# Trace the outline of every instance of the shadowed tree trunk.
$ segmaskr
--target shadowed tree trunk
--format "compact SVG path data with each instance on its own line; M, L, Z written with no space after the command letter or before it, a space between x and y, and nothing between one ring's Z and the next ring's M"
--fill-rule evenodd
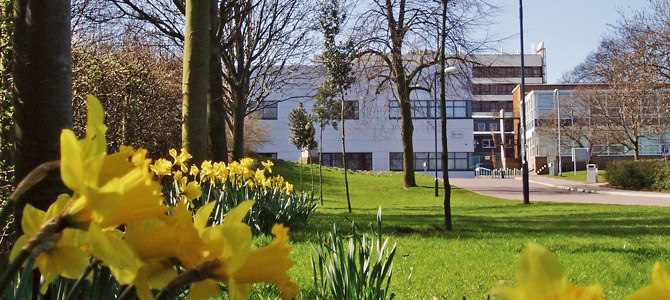
M349 190L347 170L346 152L345 135L345 104L344 91L340 86L341 106L342 104L341 113L341 127L342 149L342 158L344 173L345 189L347 201L348 211L350 214L352 211Z
M209 8L210 0L186 0L186 6L185 35L182 90L183 95L182 126L182 144L190 153L193 157L192 162L198 165L208 157L208 104L207 99L208 95L210 47L209 28Z
M15 177L16 183L20 182L29 172L42 163L60 159L60 133L63 128L72 128L71 79L71 71L70 0L43 1L31 0L14 0L14 18L15 32L13 41L14 49L14 103L16 172ZM70 192L61 181L59 172L55 171L24 195L16 208L16 224L20 224L21 215L26 202L42 210L46 210L59 194Z
M225 109L223 102L223 85L221 55L221 50L218 33L220 26L218 14L219 10L217 6L219 0L210 0L210 49L209 72L209 88L208 92L209 114L209 142L210 158L215 161L219 161L228 162L228 156L226 134Z

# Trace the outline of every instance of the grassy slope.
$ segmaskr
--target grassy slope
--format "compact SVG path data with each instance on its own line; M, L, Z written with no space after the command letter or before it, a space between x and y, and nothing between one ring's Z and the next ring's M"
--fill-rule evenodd
M328 230L334 221L342 229L350 229L351 219L364 226L374 220L378 206L382 206L385 230L390 238L398 242L392 285L398 299L460 299L463 295L470 299L485 299L488 291L499 284L510 284L514 282L518 254L528 242L538 242L550 248L562 263L571 281L580 284L601 283L607 299L621 299L629 293L650 283L650 273L653 263L658 260L670 263L670 209L656 207L549 203L522 205L520 201L495 198L456 188L452 190L452 203L455 231L443 232L443 214L442 197L434 197L432 177L417 174L418 188L401 188L402 174L374 176L357 173L349 176L353 213L347 213L342 172L334 169L324 169L324 206L319 207L309 227L293 234L295 266L291 269L291 275L303 289L303 294L297 299L309 299L312 280L309 258L313 251L309 243L317 242L316 233ZM299 187L297 166L279 161L275 170ZM305 189L309 189L309 168L304 168Z

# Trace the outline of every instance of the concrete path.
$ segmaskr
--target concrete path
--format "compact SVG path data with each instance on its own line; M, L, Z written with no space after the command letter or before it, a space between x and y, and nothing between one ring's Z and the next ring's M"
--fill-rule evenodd
M552 201L559 202L592 203L631 205L643 205L670 206L670 193L643 192L620 190L605 187L601 184L588 184L576 181L534 175L530 175L529 179L530 187L530 201ZM497 197L523 200L521 177L506 179L474 178L450 178L450 184L483 194Z

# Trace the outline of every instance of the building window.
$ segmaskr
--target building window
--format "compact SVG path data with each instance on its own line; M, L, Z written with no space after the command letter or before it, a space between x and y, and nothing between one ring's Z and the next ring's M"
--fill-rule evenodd
M442 171L441 152L436 153L434 152L414 152L414 165L415 171L421 171L425 170L429 171L433 171L437 168L438 171ZM472 165L470 162L471 154L466 152L448 152L448 162L449 170L470 170ZM395 171L403 171L403 156L402 152L389 152L390 164L390 170ZM427 168L426 170L424 167L424 163Z
M439 103L433 100L411 100L412 109L411 111L413 119L428 119L441 118ZM446 103L447 118L468 118L471 116L468 112L468 105L469 101L461 100L447 100ZM389 119L400 119L401 117L400 108L398 102L394 100L389 100Z
M484 123L482 122L477 124L477 130L480 131L486 131L486 124L488 123Z
M469 153L465 152L449 152L448 155L448 169L451 170L468 170L472 168L470 168L469 157Z
M262 120L277 120L278 118L278 102L275 102L270 104L262 106L260 106L264 108L262 109L261 109L259 114L260 114Z
M507 112L513 112L513 101L472 101L472 112L499 112L502 108Z
M482 139L482 147L485 148L495 148L495 145L493 140L491 139Z
M447 118L468 118L467 102L463 100L447 100L446 103L446 112Z
M473 66L473 78L506 78L504 77L521 78L521 68L513 66L501 67L477 66ZM531 77L543 77L543 72L542 67L524 67L525 72L524 76L528 78Z
M348 101L344 101L344 119L357 120L359 119L359 101L357 100L346 100Z
M262 160L269 159L277 160L277 153L257 153L258 158Z
M513 90L517 84L473 84L473 95L510 95Z
M350 170L372 170L372 153L346 153L347 161L347 168ZM322 165L343 168L342 159L342 153L322 153Z
M490 123L490 130L493 131L497 131L498 129L498 123L494 122L492 123Z

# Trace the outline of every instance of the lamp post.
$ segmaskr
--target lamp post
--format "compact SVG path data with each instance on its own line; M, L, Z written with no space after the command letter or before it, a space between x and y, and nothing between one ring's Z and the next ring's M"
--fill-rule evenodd
M438 132L437 123L437 97L435 97L434 114L434 124L435 128L434 135L434 142L435 150L434 148L435 156L435 183L434 181L435 197L439 196L438 189L438 167L437 169L438 163L438 147L437 130ZM443 68L438 74L442 75L443 74L448 75L453 74L457 72L457 68L453 66L449 66L451 67ZM446 93L444 85L441 85L440 93L441 91L440 101L446 105ZM443 172L446 170L442 170Z
M562 176L562 167L561 146L561 134L560 113L559 90L555 88L554 92L555 102L557 114L557 152L558 160L559 176Z
M438 144L437 133L438 129L437 124L437 113L438 99L436 95L435 94L434 108L434 112L433 116L434 120L434 157L435 161L434 168L434 172L435 176L434 181L434 189L435 197L439 197L438 186L439 188L438 179ZM433 86L435 86L435 80L433 80Z
M523 20L523 13L522 0L519 0L519 10L520 32L520 45L521 67L521 102L522 126L522 139L521 143L522 165L522 174L523 196L523 204L530 204L529 195L529 175L526 148L526 118L525 95L525 67L524 63Z

